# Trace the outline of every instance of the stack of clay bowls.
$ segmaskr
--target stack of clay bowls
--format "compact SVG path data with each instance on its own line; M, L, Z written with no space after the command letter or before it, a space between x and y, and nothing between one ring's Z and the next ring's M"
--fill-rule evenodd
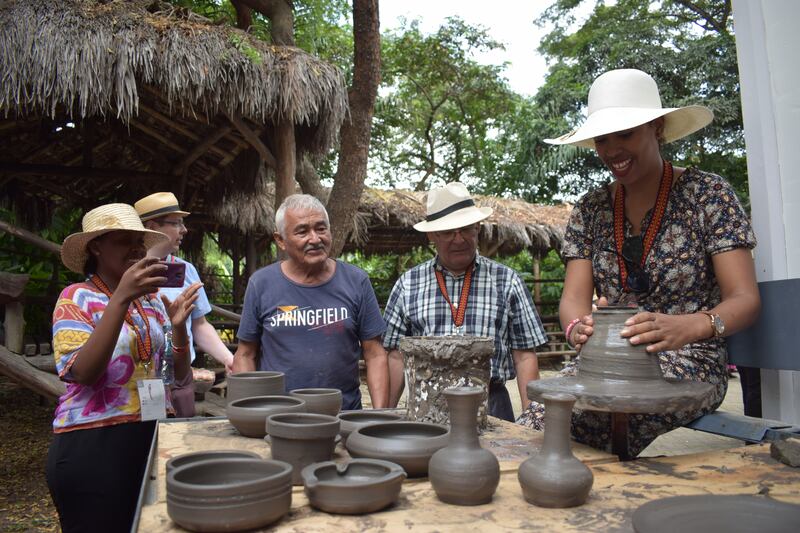
M339 389L327 388L305 388L301 389L295 389L290 392L291 396L306 401L307 412L335 416L340 412L342 403L342 394Z
M240 398L229 402L226 408L226 414L229 420L242 436L254 438L263 438L266 434L266 420L270 415L283 413L306 412L306 402L301 399L288 396L274 395L272 396L261 396Z
M409 477L423 477L427 475L430 458L434 453L449 443L449 429L445 426L423 422L396 421L366 425L356 429L347 437L346 448L352 457L390 460L402 466Z
M329 513L350 514L360 514L378 511L394 503L398 498L406 473L399 465L387 461L372 459L352 459L344 463L338 464L332 461L311 464L303 469L301 474L305 488L305 492L312 506Z
M167 510L170 517L177 525L192 531L238 531L264 527L275 522L288 513L291 505L291 465L281 461L244 458L219 458L196 462L172 469L167 476Z
M202 450L204 451L193 452L180 455L169 459L166 464L166 473L169 474L172 470L186 465L211 459L234 458L246 458L261 459L261 456L254 452L242 450Z
M276 395L285 395L285 377L282 372L270 371L253 371L251 372L243 372L232 374L227 377L227 402L229 403L238 399L249 397Z

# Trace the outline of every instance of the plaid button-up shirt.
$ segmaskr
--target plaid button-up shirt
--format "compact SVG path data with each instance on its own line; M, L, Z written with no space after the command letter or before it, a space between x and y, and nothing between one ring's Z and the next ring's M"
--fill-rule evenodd
M460 304L459 300L465 275L454 276L438 264L437 257L410 269L398 279L391 293L384 314L387 328L384 338L384 346L388 349L397 349L402 336L439 336L460 334L490 337L495 340L495 353L491 362L491 377L503 381L516 378L511 350L531 350L546 342L546 335L533 303L530 293L520 277L513 269L477 254L469 294L464 322L459 332L455 326L450 307L440 292L434 269L442 271L449 297L456 309Z

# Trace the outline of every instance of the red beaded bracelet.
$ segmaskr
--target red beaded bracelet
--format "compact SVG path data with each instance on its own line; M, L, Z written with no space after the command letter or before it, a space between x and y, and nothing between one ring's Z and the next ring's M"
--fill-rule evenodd
M571 337L570 336L572 331L577 324L581 322L580 318L575 318L569 323L565 330L565 336L567 344L571 347L575 347L571 341Z

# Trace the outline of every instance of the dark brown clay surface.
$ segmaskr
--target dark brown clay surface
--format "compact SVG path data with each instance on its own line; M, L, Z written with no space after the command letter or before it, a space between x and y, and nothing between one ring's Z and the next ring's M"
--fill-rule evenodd
M779 533L797 531L800 526L800 506L786 503L760 496L748 495L701 495L679 496L652 501L642 505L632 515L633 528L638 533L659 533L663 532L698 533L724 532L729 533Z
M172 469L184 466L188 464L212 459L225 458L248 458L261 459L262 457L256 453L244 450L204 450L180 455L169 459L166 464L166 472L169 473Z
M229 420L243 437L262 438L266 435L266 420L268 416L275 414L297 412L306 412L306 406L303 400L287 396L262 396L242 398L229 402L226 408L226 413Z
M402 415L395 413L371 410L354 410L340 412L338 416L341 422L340 433L345 442L348 435L357 428L370 424L383 422L398 421L403 419Z
M242 372L230 375L226 378L227 384L227 393L226 398L228 403L241 398L261 396L278 395L285 395L285 378L283 372L269 371L254 371L252 372Z
M295 389L290 392L291 396L305 400L307 404L307 412L335 416L340 412L342 403L342 394L340 390L329 388L305 388L303 389Z
M449 440L449 429L445 426L430 423L398 421L372 424L357 429L350 434L347 440L346 447L352 456L387 460L398 464L404 468L409 477L423 477L427 475L430 457L437 451L447 445Z
M478 505L490 503L500 481L500 470L498 460L493 453L481 447L478 436L476 415L485 395L484 387L456 387L445 389L444 394L448 403L451 424L449 442L447 446L435 452L429 461L428 473L431 483L439 499L446 503L458 505Z
M173 469L167 476L167 510L170 517L175 523L189 530L205 532L218 531L239 531L267 526L283 517L289 511L291 504L291 465L280 461L242 458L224 458L197 462Z
M390 505L397 500L406 474L402 467L394 463L373 459L352 459L340 465L332 461L311 464L303 469L301 473L305 487L305 492L311 505L326 512L344 514L361 514L377 511Z
M306 413L289 413L269 416L266 425L269 436L272 458L290 463L293 467L292 478L293 485L302 485L301 470L311 463L328 461L332 459L333 454L340 427L340 422L336 417L327 415Z

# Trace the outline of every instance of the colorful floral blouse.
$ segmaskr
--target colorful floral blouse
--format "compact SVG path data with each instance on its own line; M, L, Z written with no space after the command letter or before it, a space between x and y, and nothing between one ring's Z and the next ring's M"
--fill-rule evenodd
M145 379L145 369L136 355L136 338L134 330L124 321L107 369L94 385L83 385L73 381L70 369L103 314L109 299L92 284L87 282L70 285L61 294L53 313L53 347L57 370L60 378L67 383L66 393L59 398L53 424L55 433L140 421L140 405L136 380ZM151 373L158 368L165 346L164 326L168 320L163 303L153 294L143 298L143 306L150 324L153 358ZM135 312L131 314L138 327L143 328L144 324L139 314ZM165 387L168 412L173 412L167 387Z
M670 314L687 314L712 308L721 301L720 290L714 272L710 256L738 248L754 249L756 241L750 222L732 188L722 177L689 167L673 184L661 228L643 267L650 279L651 293L638 297L638 305L649 311ZM610 303L629 300L633 294L623 294L613 232L613 202L608 187L601 187L586 194L574 207L567 229L562 254L565 260L578 258L592 260L595 290L598 296L606 296ZM641 231L646 232L652 216L652 210L645 215ZM630 236L631 226L626 219L625 235ZM718 341L712 341L713 348L719 348Z

